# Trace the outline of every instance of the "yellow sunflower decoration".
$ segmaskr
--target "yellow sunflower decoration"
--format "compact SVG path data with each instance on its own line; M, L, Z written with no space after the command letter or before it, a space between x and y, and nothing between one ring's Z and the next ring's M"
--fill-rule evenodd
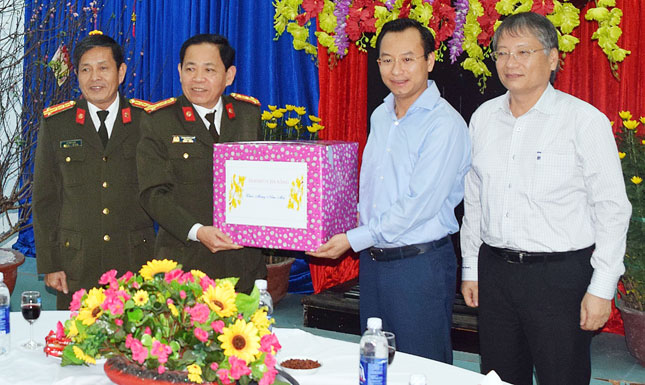
M78 359L82 360L87 363L96 364L96 360L92 357L83 352L83 350L76 346L73 346L73 351L75 355Z
M91 325L102 315L103 311L101 307L106 297L104 293L102 288L92 288L89 292L86 299L84 303L84 307L81 308L77 317L78 320L81 320L84 325Z
M259 351L260 343L260 338L258 334L258 330L252 322L247 323L242 319L238 319L235 324L229 327L225 327L222 334L218 338L221 343L221 347L226 357L234 356L248 363L254 360Z
M207 304L212 311L215 311L218 316L223 318L233 316L237 311L237 307L235 303L236 294L233 285L228 282L221 282L215 286L209 286L204 292L202 296L203 301Z
M177 267L177 262L166 259L162 260L158 260L154 259L156 260L149 261L140 269L139 273L145 280L149 280L153 279L156 274L162 273L166 273L171 271Z
M135 305L140 307L145 305L148 302L149 298L147 291L143 290L139 290L134 294L133 299Z

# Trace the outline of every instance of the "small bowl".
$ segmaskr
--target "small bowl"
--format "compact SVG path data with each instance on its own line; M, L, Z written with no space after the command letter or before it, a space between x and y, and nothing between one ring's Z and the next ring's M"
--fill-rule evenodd
M288 357L281 360L278 365L282 369L289 374L294 376L307 375L311 375L316 373L322 366L322 361L307 357ZM286 362L292 360L299 360L318 363L319 365L318 367L307 369L300 369L292 368L282 365Z

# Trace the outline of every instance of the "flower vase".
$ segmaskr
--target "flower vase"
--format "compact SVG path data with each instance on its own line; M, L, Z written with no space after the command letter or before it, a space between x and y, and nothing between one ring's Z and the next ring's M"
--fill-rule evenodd
M627 307L623 301L617 299L616 304L620 311L623 319L624 325L626 342L628 350L632 356L638 360L641 366L645 366L645 312L637 310Z

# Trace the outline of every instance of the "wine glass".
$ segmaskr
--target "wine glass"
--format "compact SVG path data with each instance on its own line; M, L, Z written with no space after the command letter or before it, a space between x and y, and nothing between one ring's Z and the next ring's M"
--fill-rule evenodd
M23 317L30 323L30 340L21 346L27 349L34 350L42 347L44 345L33 340L33 323L39 318L41 311L41 299L39 291L24 291L21 296L21 309Z
M390 365L393 361L396 350L395 334L392 332L385 331L384 334L387 340L388 344L388 365Z

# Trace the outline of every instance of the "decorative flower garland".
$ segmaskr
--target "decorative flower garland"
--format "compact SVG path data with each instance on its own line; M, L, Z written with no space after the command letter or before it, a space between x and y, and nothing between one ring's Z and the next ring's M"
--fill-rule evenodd
M544 15L552 21L558 31L560 51L565 55L573 51L579 40L570 34L580 23L580 10L567 0L456 0L452 6L450 0L275 0L274 26L277 40L286 30L292 35L294 48L316 56L317 47L309 42L309 26L312 18L317 18L319 28L315 33L318 43L334 53L329 60L341 59L347 54L350 43L355 43L360 50L365 50L368 43L373 47L383 25L388 21L404 17L414 18L430 28L435 37L437 61L443 60L443 53L447 50L452 64L456 62L464 51L468 55L460 64L465 69L471 71L479 80L480 87L484 89L486 79L492 75L483 60L491 55L490 40L502 17L521 12L532 11ZM586 20L598 21L598 28L591 38L596 40L607 56L613 74L618 78L618 63L623 61L630 51L621 48L616 44L623 31L619 27L623 11L615 6L615 0L596 0L596 8L590 8L585 15Z

